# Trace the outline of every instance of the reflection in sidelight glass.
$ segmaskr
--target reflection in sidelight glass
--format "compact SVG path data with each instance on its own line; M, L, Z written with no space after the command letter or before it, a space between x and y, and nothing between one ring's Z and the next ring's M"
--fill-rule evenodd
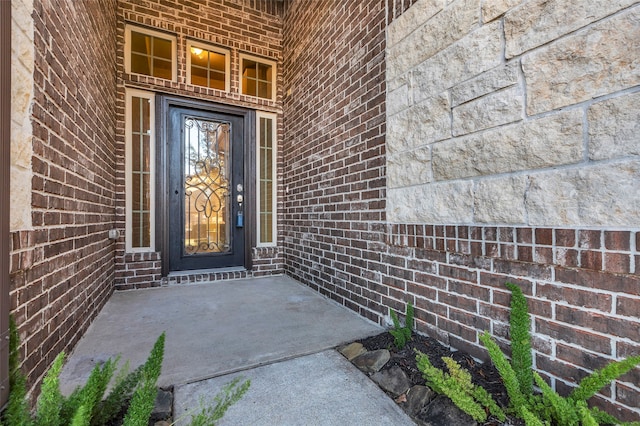
M151 205L151 158L150 151L151 147L150 110L150 99L132 96L131 101L131 176L131 205L132 219L131 223L132 233L131 248L142 248L151 246L151 229L150 225Z
M275 150L273 137L274 131L274 119L266 117L260 117L259 126L258 172L259 180L259 204L258 208L259 218L259 244L269 244L274 242L274 183L275 171L273 166L275 158Z

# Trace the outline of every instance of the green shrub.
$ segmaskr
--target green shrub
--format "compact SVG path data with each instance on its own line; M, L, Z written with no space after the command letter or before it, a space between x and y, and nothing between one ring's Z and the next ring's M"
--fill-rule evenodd
M508 394L510 402L518 416L522 418L522 409L527 407L527 397L530 395L524 395L521 391L517 376L515 371L499 347L491 338L488 332L485 331L480 337L481 342L486 346L490 357L493 363L500 374Z
M530 329L531 324L526 299L521 289L513 283L506 283L506 287L511 291L510 335L512 344L511 345L512 351L511 364L515 372L518 383L522 394L527 396L533 393L532 357Z
M594 371L593 373L581 380L579 386L572 391L568 398L573 401L586 401L597 393L600 389L619 377L632 369L640 363L640 355L631 357L624 360L611 363L599 370Z
M52 366L44 377L41 392L41 396L38 400L36 415L36 425L41 426L58 426L63 425L60 413L62 407L63 397L59 389L59 377L65 358L64 351L56 357Z
M579 424L579 415L568 399L564 398L558 394L536 373L534 373L535 383L540 389L542 394L542 398L546 406L549 407L551 416L545 414L544 418L554 417L559 424L569 426Z
M9 376L10 392L7 407L4 416L5 423L12 426L30 426L32 422L30 415L26 397L27 393L26 388L26 378L20 369L19 348L19 336L14 319L10 316L9 361Z
M250 381L246 380L242 384L238 386L242 378L238 377L225 385L220 393L214 397L215 407L207 406L201 401L202 408L200 412L192 416L190 426L209 426L213 425L222 418L228 409L239 400L240 400L250 387Z
M475 420L479 422L484 422L487 418L487 410L493 415L503 422L506 418L506 415L485 389L472 383L470 373L461 367L456 361L449 357L442 357L450 373L447 373L433 366L426 355L418 351L417 354L417 367L423 374L428 386L437 393L443 394L450 398L456 406L469 415Z
M134 391L140 381L142 373L142 365L133 371L129 373L129 362L127 361L120 371L118 375L115 379L113 389L105 400L101 401L94 412L95 413L91 421L91 426L105 426L116 418Z
M26 380L19 367L19 338L15 324L11 318L10 329L10 384L11 388L8 405L0 425L5 424L12 426L104 426L116 419L131 398L130 404L124 419L123 426L147 426L157 395L156 383L160 375L164 353L165 333L162 333L155 343L149 357L143 365L129 373L128 361L116 376L112 390L104 400L102 399L119 363L119 358L107 360L104 364L95 366L91 372L85 386L76 388L69 397L64 397L59 390L59 375L65 359L64 352L58 355L43 380L34 420L30 415L26 395ZM238 386L239 378L225 386L220 394L216 395L214 407L205 406L202 411L192 418L192 425L212 425L222 417L231 405L237 402L249 388L250 384L248 380Z
M153 409L157 393L156 383L160 375L164 351L165 334L163 333L158 339L155 344L148 359L142 368L142 376L141 385L134 393L128 410L124 420L124 426L147 426L149 418Z
M395 311L391 310L390 313L393 322L394 328L389 331L394 338L394 343L398 349L403 349L407 343L411 340L414 311L412 303L408 303L406 307L405 320L405 325L401 326L398 316Z
M109 360L101 365L96 365L91 372L85 386L76 388L69 397L64 397L59 390L59 375L64 362L65 354L59 353L43 380L33 420L29 411L28 401L26 397L26 380L19 367L19 340L16 326L11 318L10 329L10 384L11 388L7 408L3 414L3 424L14 426L98 426L106 424L117 416L133 393L145 388L147 395L153 386L153 399L145 422L146 426L155 398L156 391L155 384L160 372L164 347L164 332L158 339L147 362L140 368L130 374L121 372L112 390L104 401L101 401L116 370L119 358ZM141 386L142 372L146 374Z
M512 411L528 425L536 426L554 424L564 426L589 426L603 423L608 424L640 425L640 422L624 423L596 408L588 409L587 400L596 394L601 388L640 364L640 356L631 357L621 361L614 362L584 378L568 397L563 397L556 393L538 374L533 372L530 331L530 320L525 298L520 289L513 284L507 283L507 286L512 292L510 324L512 357L511 364L486 330L480 337L503 381L509 397ZM533 393L533 379L540 389L541 395Z

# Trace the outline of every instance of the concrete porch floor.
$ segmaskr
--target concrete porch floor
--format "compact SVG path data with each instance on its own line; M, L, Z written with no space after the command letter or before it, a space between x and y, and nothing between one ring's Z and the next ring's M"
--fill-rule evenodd
M248 394L229 413L230 417L224 424L297 424L414 424L387 396L346 360L330 349L353 340L383 332L381 327L361 317L286 276L268 277L118 292L112 296L67 361L60 378L62 392L69 393L77 386L85 383L90 371L96 363L120 355L134 367L144 362L158 336L166 331L165 354L159 386L175 385L176 411L183 414L199 402L195 395L208 395L210 400L236 373L253 380ZM300 399L305 390L313 389L315 397ZM291 410L292 401L298 401L298 408ZM245 398L252 403L241 404Z

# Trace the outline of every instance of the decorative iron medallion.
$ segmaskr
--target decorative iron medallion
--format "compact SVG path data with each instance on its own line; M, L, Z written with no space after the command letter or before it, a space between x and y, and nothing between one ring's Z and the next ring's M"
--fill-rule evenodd
M229 252L231 246L230 187L231 165L230 134L230 123L213 121L192 117L185 117L183 131L185 168L184 173L185 202L184 229L184 255L192 255Z

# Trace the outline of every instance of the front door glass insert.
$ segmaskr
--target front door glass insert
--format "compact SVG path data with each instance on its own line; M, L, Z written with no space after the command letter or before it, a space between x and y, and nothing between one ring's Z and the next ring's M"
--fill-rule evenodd
M184 197L184 255L188 256L201 254L226 253L231 249L231 230L230 209L231 177L230 123L221 122L186 116L184 120Z

